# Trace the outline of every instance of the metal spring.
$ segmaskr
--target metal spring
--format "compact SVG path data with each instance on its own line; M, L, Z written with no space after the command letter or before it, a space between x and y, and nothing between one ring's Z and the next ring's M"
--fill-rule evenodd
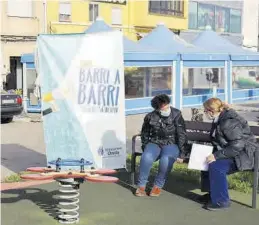
M79 221L79 194L80 196L79 189L79 182L75 181L73 180L75 179L68 179L64 180L58 182L60 187L59 191L61 194L57 197L60 199L59 206L60 206L58 218L59 218L59 222L63 224L69 224L78 223Z

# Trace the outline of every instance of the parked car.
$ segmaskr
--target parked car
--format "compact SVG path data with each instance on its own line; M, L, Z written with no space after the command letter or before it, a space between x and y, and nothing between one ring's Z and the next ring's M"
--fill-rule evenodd
M9 93L3 90L1 90L1 123L8 123L12 121L13 120L13 116L21 114L23 110L22 99L20 95Z

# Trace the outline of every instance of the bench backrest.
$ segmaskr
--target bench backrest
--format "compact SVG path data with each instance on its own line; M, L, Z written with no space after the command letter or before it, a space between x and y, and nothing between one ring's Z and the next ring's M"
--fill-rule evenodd
M210 138L209 136L209 132L211 129L211 123L207 122L185 121L187 122L185 122L187 133L188 138L190 141L209 142ZM250 126L252 133L257 137L257 141L259 141L259 126Z

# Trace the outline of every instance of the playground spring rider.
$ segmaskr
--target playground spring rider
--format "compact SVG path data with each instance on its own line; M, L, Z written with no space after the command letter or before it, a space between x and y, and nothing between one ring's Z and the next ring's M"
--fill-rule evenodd
M79 160L63 160L59 158L55 161L50 161L49 164L51 165L55 165L55 169L48 167L33 167L27 168L27 171L36 172L32 174L26 174L21 176L22 179L35 180L50 180L54 179L58 182L60 187L59 192L62 193L58 196L60 200L59 204L60 206L58 218L60 223L67 224L71 224L79 222L79 195L80 184L86 181L96 182L111 183L117 182L119 178L108 176L102 176L105 174L113 174L117 172L115 170L107 169L94 169L93 167L90 169L85 169L85 166L89 166L93 164L92 163L83 159ZM66 171L62 171L62 166L80 166L80 171L73 170Z

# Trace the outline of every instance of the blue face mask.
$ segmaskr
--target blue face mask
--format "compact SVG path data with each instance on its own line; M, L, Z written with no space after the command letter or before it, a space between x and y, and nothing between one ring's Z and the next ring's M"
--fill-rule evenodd
M171 112L171 108L170 107L166 110L160 110L160 112L161 116L168 117L169 116Z

